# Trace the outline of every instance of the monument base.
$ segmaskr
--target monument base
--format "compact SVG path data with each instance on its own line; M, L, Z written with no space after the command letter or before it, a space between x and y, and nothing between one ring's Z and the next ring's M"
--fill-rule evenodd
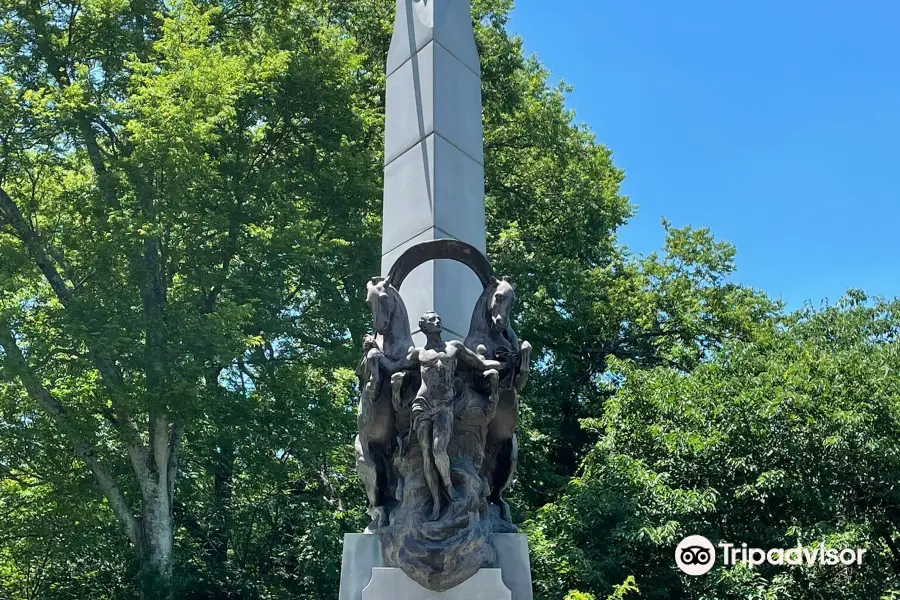
M362 600L511 600L511 592L503 583L500 569L481 569L473 576L455 588L444 592L432 592L412 580L399 568L373 568L371 580L361 595Z
M498 568L481 570L463 584L445 592L434 592L424 588L412 580L400 569L386 568L383 562L380 536L375 534L345 534L339 600L533 600L529 555L526 535L519 534L495 534L491 538L498 555Z

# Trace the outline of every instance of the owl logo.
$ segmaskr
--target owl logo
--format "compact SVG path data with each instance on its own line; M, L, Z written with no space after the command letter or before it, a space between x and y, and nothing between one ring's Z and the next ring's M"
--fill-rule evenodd
M698 535L694 535L686 538L679 543L676 549L675 554L676 564L681 571L692 576L697 576L702 575L708 572L713 568L715 561L715 552L714 547L710 541L706 538Z

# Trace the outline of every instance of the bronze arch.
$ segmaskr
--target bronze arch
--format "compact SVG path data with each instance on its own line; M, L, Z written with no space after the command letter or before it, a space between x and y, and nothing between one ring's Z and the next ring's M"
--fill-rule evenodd
M441 259L447 259L459 262L469 267L478 277L484 287L490 285L494 279L491 265L485 256L476 248L467 243L453 239L439 239L419 243L409 248L395 261L388 274L388 280L395 289L399 290L406 277L417 267L432 260Z

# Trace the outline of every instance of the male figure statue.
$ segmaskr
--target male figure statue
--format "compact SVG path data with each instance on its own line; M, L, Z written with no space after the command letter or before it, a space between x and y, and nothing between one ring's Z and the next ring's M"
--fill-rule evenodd
M452 433L454 414L453 402L455 394L454 380L460 360L477 371L484 373L491 385L491 401L495 408L498 397L499 375L498 369L502 366L498 361L486 360L454 339L445 343L441 338L442 328L440 315L430 310L420 320L419 327L426 337L425 348L413 348L408 357L409 362L420 366L421 376L421 386L412 405L412 428L416 433L423 456L424 474L433 499L432 521L439 519L441 508L441 484L452 501L455 495L450 476L450 461L447 451Z

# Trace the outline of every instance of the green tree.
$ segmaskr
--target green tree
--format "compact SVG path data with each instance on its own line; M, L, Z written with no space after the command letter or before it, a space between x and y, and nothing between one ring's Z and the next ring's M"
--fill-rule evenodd
M377 195L376 155L366 143L365 129L371 118L354 100L358 60L353 44L337 29L321 25L305 3L262 5L256 12L191 4L8 0L1 4L0 75L2 162L0 169L0 333L4 382L27 394L29 409L18 410L37 445L61 435L87 469L134 549L146 598L167 598L172 590L177 477L184 436L194 436L225 456L241 432L232 424L258 400L258 391L236 392L229 376L233 370L251 377L271 371L266 386L295 375L322 380L336 419L346 412L348 377L334 376L334 364L352 365L344 340L348 331L360 333L364 318L355 288L342 280L367 270L367 207Z
M256 2L73 0L0 0L0 407L4 437L0 449L0 508L15 517L0 524L0 581L18 597L81 598L107 595L206 598L325 598L336 594L342 532L360 529L364 498L351 470L355 399L351 373L367 320L361 284L378 270L385 58L392 28L394 0ZM618 189L623 177L611 155L566 107L567 86L548 86L548 73L507 28L512 0L472 0L483 78L489 256L498 271L518 281L520 336L536 345L535 374L522 401L521 460L514 501L520 519L556 514L582 477L581 465L603 432L582 426L583 420L601 416L615 392L616 359L640 369L671 368L687 373L702 366L722 345L771 336L778 307L761 294L730 282L735 251L705 230L671 228L662 253L634 258L615 238L634 210ZM536 535L538 588L550 590L564 571L568 588L601 597L635 591L626 571L611 573L608 586L583 585L564 547L549 553L543 533ZM40 582L27 580L35 556L47 564ZM76 522L66 519L67 502L85 511Z
M806 309L785 318L778 328L751 341L729 341L710 359L689 372L664 365L647 371L630 361L615 361L618 392L607 402L602 417L584 423L601 437L583 461L583 469L557 501L544 507L529 527L542 599L562 598L568 588L603 595L626 576L632 576L646 598L849 598L877 600L898 593L900 518L900 385L900 302L871 301L853 291L836 305L819 310ZM683 536L692 535L765 549L811 546L866 548L862 566L762 566L755 570L718 566L708 575L694 578L681 575L674 563L674 548Z

